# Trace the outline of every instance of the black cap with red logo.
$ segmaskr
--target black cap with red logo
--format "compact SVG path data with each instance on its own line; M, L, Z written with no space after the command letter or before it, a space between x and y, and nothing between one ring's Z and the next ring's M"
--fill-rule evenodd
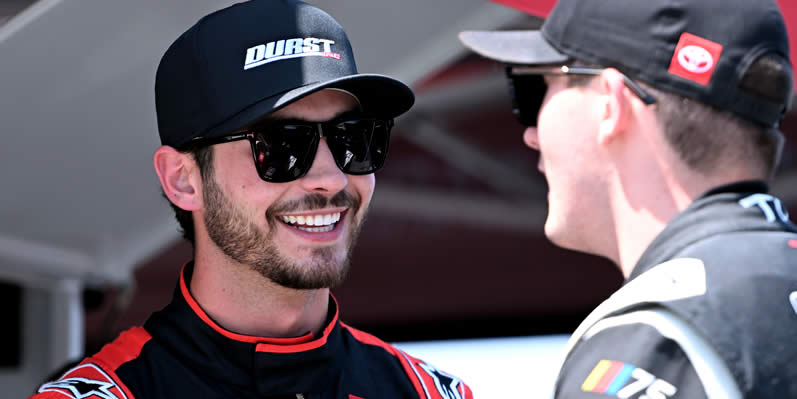
M396 79L383 75L358 73L352 48L343 28L327 13L309 4L296 0L254 0L236 4L206 16L180 36L167 50L159 65L155 82L156 105L159 133L163 144L181 148L192 139L222 136L243 128L287 105L312 93L328 88L343 90L355 96L366 113L376 117L393 118L407 111L414 104L414 94L408 86Z
M559 0L539 31L462 32L459 37L465 45L483 56L509 64L528 65L562 64L574 59L587 63L616 68L625 74L660 89L693 98L720 109L729 111L765 127L777 128L790 104L793 93L793 79L789 57L788 35L782 15L774 0ZM775 82L764 82L778 87L776 98L761 95L744 87L743 78L748 68L763 55L773 56L788 71Z

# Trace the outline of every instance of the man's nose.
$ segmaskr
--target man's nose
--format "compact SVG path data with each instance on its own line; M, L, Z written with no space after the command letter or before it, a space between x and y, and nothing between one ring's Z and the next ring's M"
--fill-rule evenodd
M348 178L337 166L327 143L326 138L322 138L319 143L316 154L310 169L300 180L306 191L313 192L326 192L334 194L342 190L348 183Z
M523 140L527 146L531 148L539 151L538 130L536 127L527 127L524 132L523 136Z

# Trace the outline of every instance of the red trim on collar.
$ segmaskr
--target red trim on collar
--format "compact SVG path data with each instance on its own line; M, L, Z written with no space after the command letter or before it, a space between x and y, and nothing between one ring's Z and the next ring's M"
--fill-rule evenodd
M263 343L259 343L256 347L256 352L285 353L295 353L312 350L320 347L326 345L329 336L338 322L339 311L338 310L338 303L335 297L330 292L330 297L335 305L335 313L332 319L328 324L323 331L322 336L315 340L294 345L281 345L277 344L272 341L267 341Z
M338 304L336 299L330 294L331 299L335 302L335 314L333 318L323 331L323 336L316 340L311 332L299 337L291 338L276 338L253 336L235 333L225 329L219 325L208 316L192 296L186 284L184 276L185 267L184 265L180 275L180 290L185 300L197 316L218 333L230 339L246 343L257 344L256 348L256 352L293 353L305 351L317 348L326 344L327 338L338 321Z

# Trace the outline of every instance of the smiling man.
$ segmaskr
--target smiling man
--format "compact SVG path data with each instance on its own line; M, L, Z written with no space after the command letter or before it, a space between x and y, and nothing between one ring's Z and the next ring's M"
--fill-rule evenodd
M162 146L155 151L154 165L165 196L175 211L185 238L194 244L194 260L184 267L172 302L140 327L131 329L58 379L40 387L36 398L328 398L351 399L402 398L472 398L471 390L460 380L340 321L337 304L328 290L343 281L349 266L351 252L373 196L376 172L385 162L393 118L409 110L415 99L408 86L386 75L358 74L347 35L336 21L319 9L296 0L263 0L241 3L206 16L174 42L160 61L155 84L158 125Z
M767 192L782 149L783 135L778 129L792 101L794 82L785 23L775 0L559 0L539 31L463 32L459 38L477 53L505 63L517 115L525 127L524 144L539 152L539 167L548 182L548 213L543 232L555 245L611 259L625 277L625 284L586 319L571 337L554 389L555 398L760 398L797 397L797 313L797 230L780 200ZM501 0L528 9L533 1Z

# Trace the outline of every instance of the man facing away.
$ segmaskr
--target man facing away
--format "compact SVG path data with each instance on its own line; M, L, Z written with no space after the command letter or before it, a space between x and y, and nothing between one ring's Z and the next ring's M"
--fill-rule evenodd
M539 168L549 184L546 236L559 246L606 257L615 263L627 279L623 287L599 307L579 327L569 341L553 394L558 398L797 398L797 231L779 199L767 193L767 184L778 162L783 139L778 127L792 99L793 79L784 20L774 0L559 0L540 31L462 32L461 41L481 55L506 63L514 97L515 113L526 126L524 143L540 152Z
M384 165L393 118L407 111L415 101L412 91L401 82L387 76L357 73L351 47L342 26L320 9L296 0L264 0L240 3L204 17L173 43L161 60L156 77L156 103L161 145L154 154L154 165L164 193L174 209L186 237L194 246L194 260L184 267L172 302L143 325L128 331L58 379L40 386L36 398L330 398L353 399L402 398L472 398L471 390L458 379L340 321L337 304L328 289L344 280L352 249L371 200L375 182L373 173Z

